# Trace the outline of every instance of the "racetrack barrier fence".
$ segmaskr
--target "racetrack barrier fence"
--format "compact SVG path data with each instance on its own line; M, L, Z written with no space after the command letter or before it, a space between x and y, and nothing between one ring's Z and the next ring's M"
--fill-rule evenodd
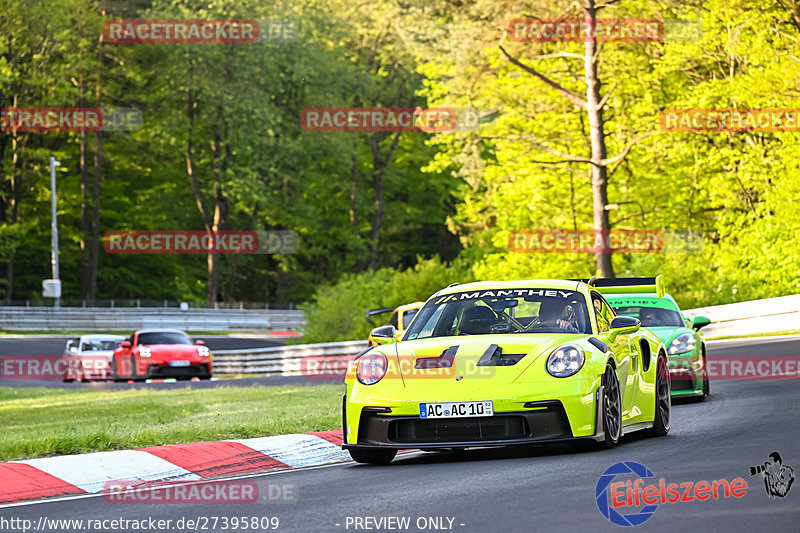
M794 295L693 309L683 310L684 314L691 318L698 315L707 316L712 323L701 330L706 337L712 337L734 335L753 335L794 330L800 329L800 294Z
M238 309L143 307L29 307L5 306L0 308L0 328L7 331L132 331L145 328L169 328L193 331L235 331L240 330L300 332L305 324L305 314L302 310L274 309Z
M321 357L332 360L340 359L349 362L360 352L367 348L367 340L324 343L230 350L214 350L213 355L213 368L215 374L250 374L296 376L304 374L302 363L303 359L312 357L317 358Z

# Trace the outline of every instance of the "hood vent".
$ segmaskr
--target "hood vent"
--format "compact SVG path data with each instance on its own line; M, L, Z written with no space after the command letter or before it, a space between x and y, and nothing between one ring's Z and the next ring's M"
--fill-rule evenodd
M495 344L491 344L481 357L476 366L512 366L519 362L527 354L504 354L502 348Z
M427 369L448 368L452 366L456 353L459 347L456 345L448 348L439 356L435 357L431 357L419 358L416 362L414 368L417 369Z

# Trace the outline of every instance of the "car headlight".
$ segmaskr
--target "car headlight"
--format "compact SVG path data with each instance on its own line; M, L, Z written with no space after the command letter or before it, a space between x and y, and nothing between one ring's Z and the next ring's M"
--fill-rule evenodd
M564 345L553 351L547 360L546 366L547 370L552 376L561 378L568 377L578 372L583 366L585 359L585 354L582 348L576 345Z
M199 346L198 349L198 355L206 357L210 355L210 350L208 347L204 346Z
M152 353L150 348L146 346L143 346L139 348L139 356L147 358L151 357Z
M668 355L674 355L681 354L692 351L695 347L696 342L693 334L689 333L685 333L676 337L670 344L668 348Z
M356 373L358 380L365 385L371 385L380 381L386 375L388 364L386 356L379 352L374 353L366 354L359 360Z

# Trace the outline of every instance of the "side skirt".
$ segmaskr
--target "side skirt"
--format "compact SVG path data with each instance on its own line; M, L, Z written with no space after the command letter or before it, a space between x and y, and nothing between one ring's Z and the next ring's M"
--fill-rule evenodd
M652 428L654 424L651 422L642 422L622 427L622 433L623 435L637 431Z

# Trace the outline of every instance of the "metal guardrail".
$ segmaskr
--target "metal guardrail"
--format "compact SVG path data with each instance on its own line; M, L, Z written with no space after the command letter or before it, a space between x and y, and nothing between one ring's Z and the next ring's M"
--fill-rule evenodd
M215 350L213 354L213 370L215 374L257 374L290 376L303 374L302 362L303 358L313 357L339 358L349 360L368 347L366 340L325 343L247 349L227 350Z
M57 306L52 298L40 298L33 300L5 300L2 305L8 307L43 307L52 308L56 307L65 308L140 308L144 307L173 308L230 309L254 309L258 310L281 309L295 310L298 306L293 302L285 303L251 302L237 301L208 303L204 301L180 301L160 299L120 299L98 300L75 299L61 298Z
M711 319L711 324L702 330L706 337L711 337L727 335L747 335L800 329L800 295L787 296L685 310L684 313L691 318L698 315L706 316Z
M300 331L305 323L305 313L299 310L266 310L194 308L184 309L154 307L128 308L64 308L36 307L0 307L0 328L7 330L30 331L131 331L149 327L170 328L194 331L221 331L244 330L271 331Z

